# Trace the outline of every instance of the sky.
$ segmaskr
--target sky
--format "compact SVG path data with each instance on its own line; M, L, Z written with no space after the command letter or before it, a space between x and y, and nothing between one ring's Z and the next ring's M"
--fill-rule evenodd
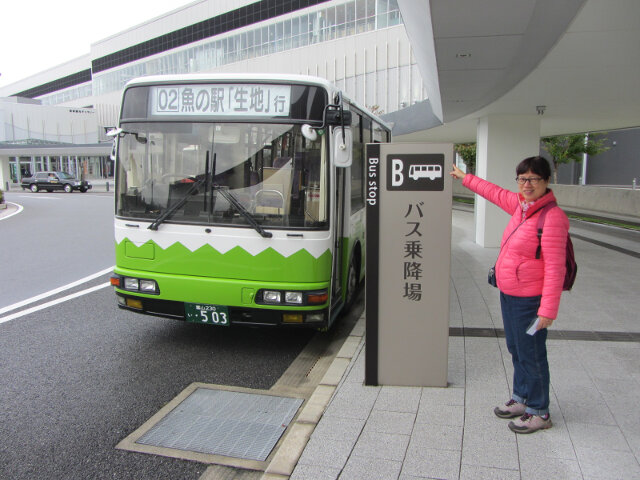
M0 87L13 83L50 68L89 53L91 44L136 25L193 2L193 0L109 0L102 2L86 0L4 0L0 9Z

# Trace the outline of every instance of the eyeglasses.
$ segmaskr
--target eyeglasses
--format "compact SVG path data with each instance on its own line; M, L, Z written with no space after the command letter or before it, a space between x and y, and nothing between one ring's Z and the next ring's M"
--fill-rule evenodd
M527 183L528 182L532 185L537 185L540 181L544 180L540 177L517 177L516 180L519 185L523 185Z

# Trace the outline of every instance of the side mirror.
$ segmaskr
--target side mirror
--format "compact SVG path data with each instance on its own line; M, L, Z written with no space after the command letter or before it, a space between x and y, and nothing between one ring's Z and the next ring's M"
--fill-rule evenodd
M346 127L334 127L333 134L334 162L335 166L345 168L351 166L352 162L352 132L350 128Z
M112 150L110 154L110 159L114 161L116 160L117 150L118 142L118 138L116 135L113 139Z
M114 128L106 132L106 135L110 137L115 137L120 135L123 131L123 129L121 128Z

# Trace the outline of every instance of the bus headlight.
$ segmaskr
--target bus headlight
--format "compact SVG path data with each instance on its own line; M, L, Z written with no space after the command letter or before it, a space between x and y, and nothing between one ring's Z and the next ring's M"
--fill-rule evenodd
M285 291L285 303L302 304L303 300L303 296L302 292L291 292L287 291L286 293Z
M140 290L141 292L150 293L156 293L157 291L157 285L155 281L153 280L149 280L143 279L141 280L140 281Z
M277 291L273 291L265 290L263 293L263 299L265 303L270 303L279 304L281 301L281 292Z
M256 303L261 304L292 306L301 306L322 305L328 302L328 291L324 288L323 290L305 291L291 291L269 290L260 290L256 296Z
M147 279L141 279L133 277L125 277L115 274L111 278L111 283L114 287L129 291L156 295L160 293L158 285L155 280Z

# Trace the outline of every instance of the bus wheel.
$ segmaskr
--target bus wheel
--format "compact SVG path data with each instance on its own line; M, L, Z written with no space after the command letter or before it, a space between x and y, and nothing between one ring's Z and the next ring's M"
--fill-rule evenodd
M345 304L345 311L350 310L355 300L356 294L358 287L359 282L355 259L352 259L349 266L347 277L346 287Z

